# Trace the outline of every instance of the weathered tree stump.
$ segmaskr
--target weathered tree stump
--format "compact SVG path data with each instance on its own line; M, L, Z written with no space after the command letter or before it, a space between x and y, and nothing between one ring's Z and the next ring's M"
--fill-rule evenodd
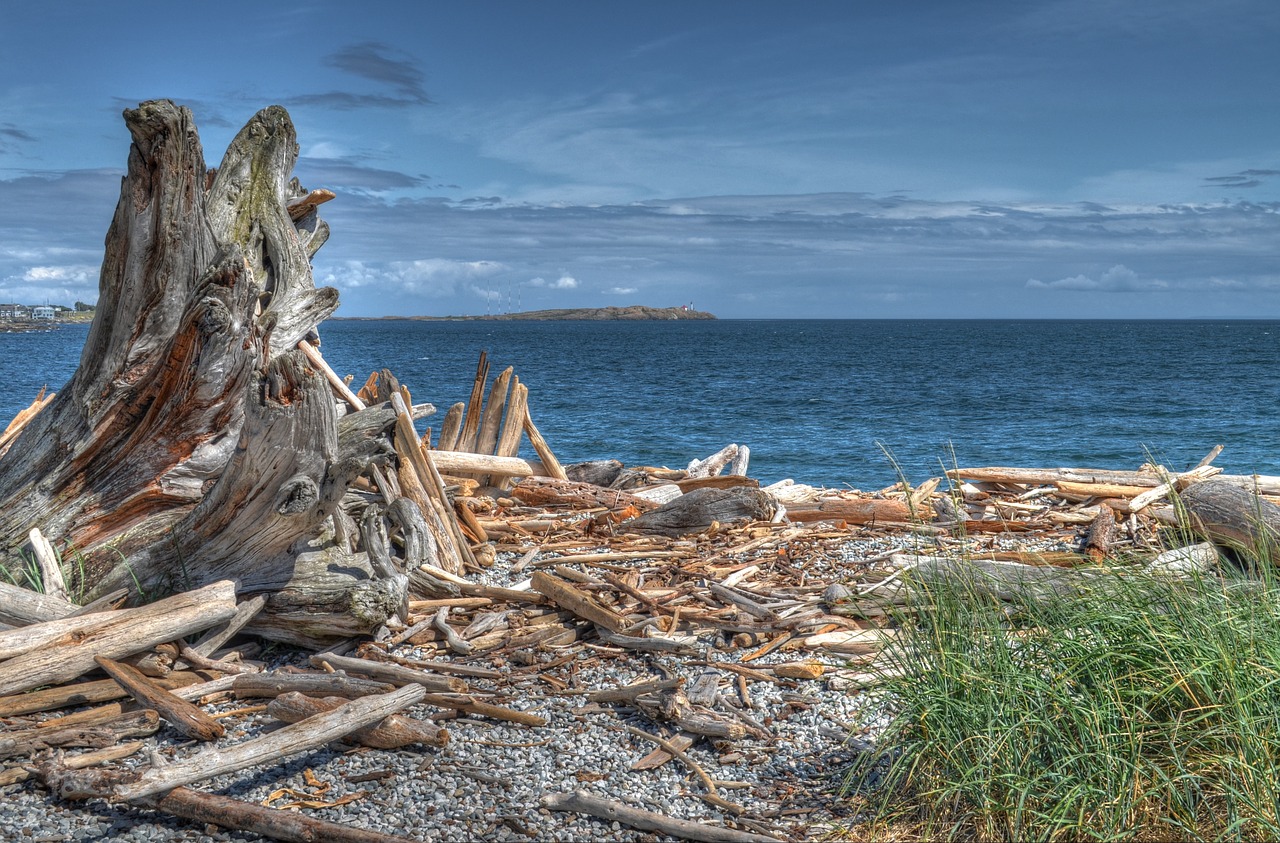
M87 600L123 586L141 600L223 579L234 579L240 593L269 593L272 599L254 627L270 637L310 642L374 628L403 602L404 580L373 573L365 552L348 539L342 504L355 477L391 453L385 441L396 416L376 407L338 420L330 385L296 346L338 307L337 291L314 286L309 259L327 238L328 229L291 173L299 149L287 111L274 105L256 114L233 140L216 172L207 169L191 112L168 101L152 101L123 113L133 141L116 211L107 236L97 308L78 369L70 381L0 457L0 536L12 567L33 526L84 560L69 586Z
M1186 514L1184 525L1207 540L1232 551L1248 564L1280 564L1280 507L1262 498L1253 490L1231 480L1214 478L1190 486L1180 493L1181 508Z
M623 523L618 527L621 531L639 533L655 533L672 537L705 531L717 523L725 525L745 521L770 520L776 507L767 494L757 489L742 487L728 489L702 488L683 495L670 502Z

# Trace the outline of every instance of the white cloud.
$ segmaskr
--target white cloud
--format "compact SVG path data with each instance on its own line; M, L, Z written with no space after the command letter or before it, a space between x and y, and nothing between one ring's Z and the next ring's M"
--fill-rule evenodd
M562 274L555 282L549 282L541 277L535 277L528 282L529 286L559 290L569 290L578 288L579 282L573 277L567 274Z
M638 288L632 287L619 287L608 288L605 292L611 295L631 295L638 292Z
M1047 282L1032 279L1027 281L1026 286L1032 289L1046 289L1107 292L1141 292L1169 290L1170 286L1168 282L1158 279L1143 279L1136 272L1121 264L1117 264L1104 272L1096 279L1082 274Z
M405 261L394 261L379 265L358 261L344 261L339 270L329 272L317 283L343 288L379 288L419 295L445 295L453 293L465 282L491 277L508 269L504 263L489 260L467 261L430 258Z
M33 266L26 270L21 277L23 281L32 282L70 282L80 284L97 280L99 270L98 266L84 265L67 265L65 266Z

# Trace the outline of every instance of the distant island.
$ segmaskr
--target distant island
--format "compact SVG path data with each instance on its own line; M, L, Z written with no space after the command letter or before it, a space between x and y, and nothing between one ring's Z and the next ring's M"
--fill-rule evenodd
M450 321L555 321L559 320L620 321L699 320L713 320L717 318L713 314L684 306L660 308L635 305L620 307L554 309L501 314L456 316L399 316L377 317L331 317L335 320L369 321L378 320Z

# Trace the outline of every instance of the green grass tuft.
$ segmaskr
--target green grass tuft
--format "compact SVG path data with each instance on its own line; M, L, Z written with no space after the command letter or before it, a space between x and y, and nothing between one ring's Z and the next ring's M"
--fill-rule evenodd
M1280 839L1280 588L1273 582L1153 579L1136 575L1104 577L1074 597L1029 598L1014 614L962 583L919 585L921 600L901 620L900 644L893 656L906 673L885 687L897 715L878 741L879 750L851 772L847 790L868 819L861 830L873 837L1011 840Z

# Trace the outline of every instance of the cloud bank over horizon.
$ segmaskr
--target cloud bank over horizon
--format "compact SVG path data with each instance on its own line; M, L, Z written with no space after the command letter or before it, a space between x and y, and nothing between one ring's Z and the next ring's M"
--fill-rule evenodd
M1280 313L1280 266L1277 261L1280 203L1225 202L1116 207L1095 203L1006 203L941 201L851 193L692 197L614 204L536 204L498 199L391 198L370 191L342 194L321 209L334 234L314 260L316 283L340 290L343 316L458 315L494 312L496 306L536 309L632 303L666 306L690 303L728 318L1091 317L1165 318L1191 315L1241 317ZM0 181L0 226L18 234L0 249L0 301L95 301L101 253L83 244L102 240L118 193L120 172L96 171ZM66 232L58 243L40 222L60 219Z

